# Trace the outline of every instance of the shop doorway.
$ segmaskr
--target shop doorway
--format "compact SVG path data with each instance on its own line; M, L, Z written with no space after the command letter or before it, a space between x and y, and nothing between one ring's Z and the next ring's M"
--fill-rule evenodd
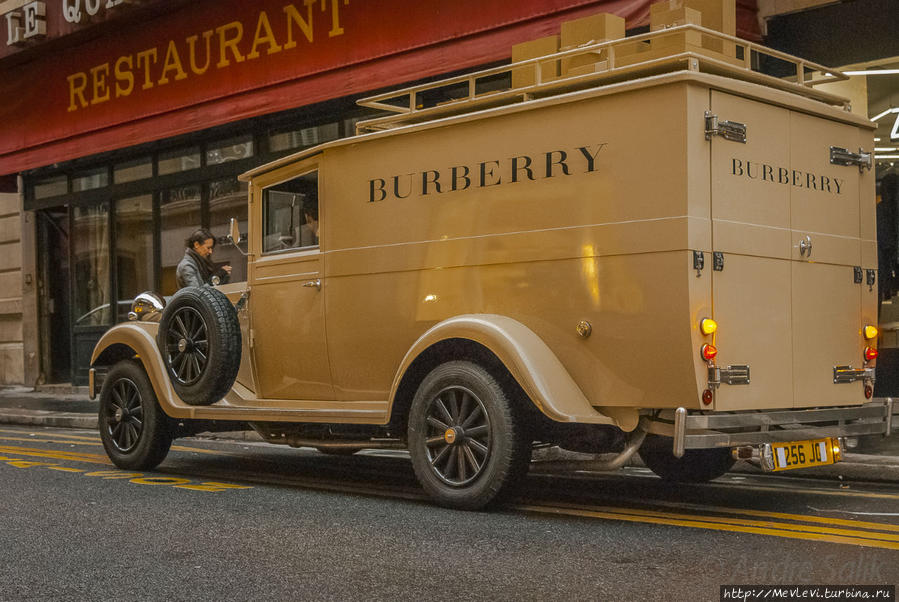
M71 299L69 258L70 230L68 210L65 206L37 211L39 312L41 371L43 381L47 383L58 383L71 382L71 342L70 331Z

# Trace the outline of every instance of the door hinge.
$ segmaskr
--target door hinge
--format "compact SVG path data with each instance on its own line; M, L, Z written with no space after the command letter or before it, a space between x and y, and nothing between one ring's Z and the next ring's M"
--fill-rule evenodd
M708 141L716 135L735 142L746 143L747 139L747 128L745 124L737 122L723 120L719 120L718 116L706 110L705 115L705 136Z
M860 148L857 154L845 148L830 146L830 163L835 165L852 166L858 166L860 173L866 169L870 170L873 166L873 153L869 153Z
M723 384L732 385L749 385L751 381L750 376L750 365L730 365L725 368L717 366L709 366L708 373L709 387L715 387Z

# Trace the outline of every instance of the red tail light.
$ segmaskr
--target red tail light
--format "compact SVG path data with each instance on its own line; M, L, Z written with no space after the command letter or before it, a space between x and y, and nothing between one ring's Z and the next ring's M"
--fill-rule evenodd
M704 360L709 361L713 360L717 355L718 350L715 346L708 344L704 344L701 348L701 355Z
M879 354L878 349L870 347L866 347L864 353L864 357L866 361L870 361L876 359Z

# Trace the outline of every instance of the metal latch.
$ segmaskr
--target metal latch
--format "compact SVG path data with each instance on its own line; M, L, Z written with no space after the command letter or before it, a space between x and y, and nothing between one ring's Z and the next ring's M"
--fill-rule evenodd
M747 137L747 129L745 124L737 122L723 120L719 120L718 116L706 110L705 115L705 138L709 140L716 135L731 141L746 143Z
M850 366L835 366L833 370L833 381L835 384L850 383L862 380L868 380L873 381L875 377L875 372L874 368L866 368L854 369Z
M721 384L734 385L746 385L750 384L750 365L730 365L725 368L717 366L709 366L708 378L710 386L717 386Z
M849 166L857 165L861 172L866 168L869 170L873 167L873 153L869 153L860 148L857 154L845 148L830 146L830 164Z

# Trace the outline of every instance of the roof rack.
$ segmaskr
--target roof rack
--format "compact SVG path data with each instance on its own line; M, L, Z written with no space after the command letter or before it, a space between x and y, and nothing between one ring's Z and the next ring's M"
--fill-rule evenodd
M522 102L615 83L638 77L685 70L723 75L791 92L849 110L849 101L844 97L815 89L818 84L847 80L848 76L836 70L732 36L693 24L685 24L645 34L598 43L592 43L540 57L463 75L367 97L356 102L363 107L386 111L392 114L358 122L355 127L358 134L381 131L449 116ZM562 59L590 57L588 73L575 72L560 76L543 77L547 66L558 68ZM761 73L757 67L762 61L776 64L792 74L782 78ZM525 84L515 86L516 80Z

